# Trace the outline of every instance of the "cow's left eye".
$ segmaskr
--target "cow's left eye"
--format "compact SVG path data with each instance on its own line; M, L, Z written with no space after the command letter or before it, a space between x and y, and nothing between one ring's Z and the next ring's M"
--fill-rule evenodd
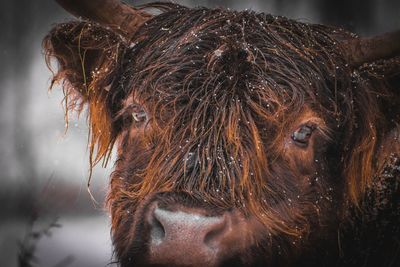
M305 125L301 125L297 130L293 132L291 137L295 144L301 147L307 147L310 139L314 130L316 129L316 126L312 124L303 124Z

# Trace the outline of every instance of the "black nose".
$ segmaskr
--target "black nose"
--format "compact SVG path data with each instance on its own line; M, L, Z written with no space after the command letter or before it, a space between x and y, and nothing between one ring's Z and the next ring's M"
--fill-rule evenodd
M214 266L218 265L218 260L222 254L225 254L226 246L223 244L228 241L234 234L232 231L232 215L229 213L225 213L219 216L207 216L203 213L181 209L177 211L171 211L157 207L150 210L147 218L147 222L150 226L149 255L151 264L160 264L168 266Z

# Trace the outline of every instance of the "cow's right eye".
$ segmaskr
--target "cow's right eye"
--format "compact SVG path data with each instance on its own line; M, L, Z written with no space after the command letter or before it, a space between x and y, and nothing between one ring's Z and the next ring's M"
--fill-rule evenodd
M145 122L147 119L147 113L145 111L141 111L139 112L133 112L132 115L133 119L137 122Z
M138 128L144 125L148 122L148 115L146 111L141 105L133 104L132 103L121 115L123 122L124 125L126 126L130 125L135 127Z
M132 110L131 115L133 119L134 123L140 125L147 122L148 121L148 117L147 113L143 107L139 105L134 105L133 107L132 105Z

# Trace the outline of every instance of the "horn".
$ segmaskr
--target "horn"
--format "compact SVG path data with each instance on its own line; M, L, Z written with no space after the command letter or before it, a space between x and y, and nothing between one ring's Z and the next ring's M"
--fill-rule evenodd
M81 17L98 23L111 28L126 37L129 37L133 33L145 22L152 17L152 15L128 5L118 0L56 0L57 3L70 13L77 17Z
M400 54L400 30L398 31L392 32L377 36L368 38L360 38L348 39L341 42L342 47L346 58L351 66L356 67L369 62L373 62L377 60L390 58Z

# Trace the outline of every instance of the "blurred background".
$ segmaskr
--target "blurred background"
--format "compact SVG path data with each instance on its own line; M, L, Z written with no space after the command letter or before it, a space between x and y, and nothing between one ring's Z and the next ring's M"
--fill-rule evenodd
M87 189L88 168L87 127L84 115L80 119L70 116L69 129L66 133L62 104L63 94L57 87L50 93L48 89L51 74L45 65L40 42L55 23L68 21L73 18L51 0L34 1L30 0L8 1L2 0L0 6L0 169L0 265L8 267L18 266L18 256L42 267L63 266L89 267L112 266L112 248L109 234L110 228L109 216L104 208L104 201L112 165L107 168L96 167L90 188L95 200L91 199ZM366 36L400 28L400 0L247 0L185 0L175 2L189 6L228 7L235 10L249 9L285 16L310 23L320 23L339 26ZM151 1L134 1L135 5Z

